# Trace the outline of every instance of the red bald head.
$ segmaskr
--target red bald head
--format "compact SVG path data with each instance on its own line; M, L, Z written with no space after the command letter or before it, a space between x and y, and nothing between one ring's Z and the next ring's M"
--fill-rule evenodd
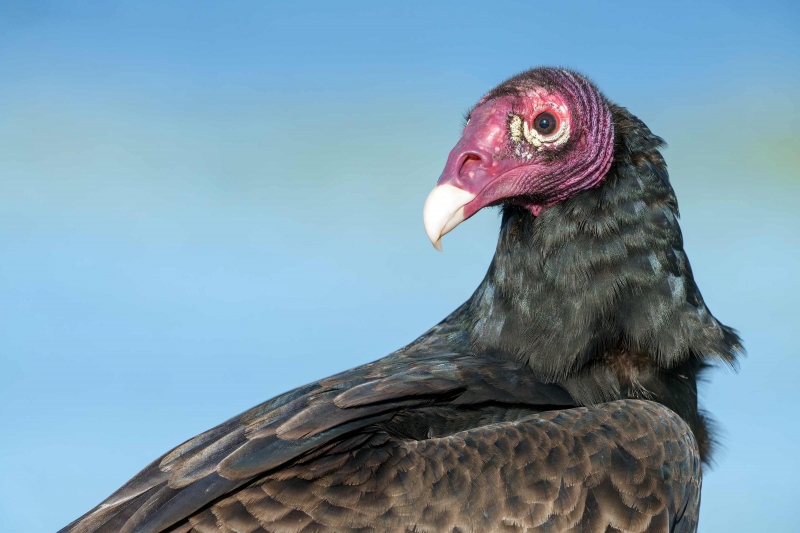
M505 82L483 97L471 113L461 138L451 153L437 186L428 198L424 212L426 230L434 245L440 248L439 238L485 206L507 203L523 205L536 216L547 207L568 199L582 190L596 186L608 172L613 156L613 129L610 111L605 99L589 80L563 69L540 68L523 73Z

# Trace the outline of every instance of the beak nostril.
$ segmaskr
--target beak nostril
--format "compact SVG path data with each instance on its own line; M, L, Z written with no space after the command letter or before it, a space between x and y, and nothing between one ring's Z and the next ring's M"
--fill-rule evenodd
M473 177L476 170L484 166L483 163L483 158L479 155L475 153L468 153L464 155L459 171L459 176L469 177Z

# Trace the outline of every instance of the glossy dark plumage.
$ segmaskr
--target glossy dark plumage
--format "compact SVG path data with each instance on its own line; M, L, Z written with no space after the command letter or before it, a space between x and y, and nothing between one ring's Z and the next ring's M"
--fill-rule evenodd
M713 359L733 362L740 347L736 333L716 321L702 301L683 250L675 199L659 149L663 142L626 110L609 104L614 119L614 163L600 186L583 191L535 216L522 207L505 206L497 251L484 281L464 305L412 344L383 359L284 394L186 442L154 462L95 509L61 532L245 532L458 531L689 532L697 530L702 458L707 458L711 440L697 402L697 377ZM521 75L546 83L547 72L540 70Z

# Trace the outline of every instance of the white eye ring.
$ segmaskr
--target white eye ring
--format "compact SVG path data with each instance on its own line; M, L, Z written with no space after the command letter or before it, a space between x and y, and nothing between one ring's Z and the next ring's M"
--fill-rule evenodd
M568 141L569 137L569 126L567 118L559 118L559 127L557 131L549 135L543 135L530 126L520 115L513 114L510 119L508 128L511 139L516 143L520 143L524 140L539 151L543 149L544 145L559 146ZM565 117L567 113L558 113L558 117ZM538 117L541 108L538 108L535 116ZM544 106L549 107L556 109L555 106Z

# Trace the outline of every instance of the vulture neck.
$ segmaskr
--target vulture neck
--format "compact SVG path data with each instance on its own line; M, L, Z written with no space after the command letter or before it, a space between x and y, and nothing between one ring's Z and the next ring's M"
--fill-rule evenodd
M586 404L626 397L660 398L671 391L659 391L668 374L675 374L689 394L689 406L673 407L681 414L696 407L696 376L713 356L733 363L740 344L734 331L720 324L709 312L696 285L683 246L676 201L659 148L664 143L624 109L613 107L616 135L614 164L599 186L582 192L536 216L520 206L504 206L501 231L495 256L482 283L460 311L460 321L466 328L471 348L475 353L511 358L529 366L541 381L563 383L579 403Z

